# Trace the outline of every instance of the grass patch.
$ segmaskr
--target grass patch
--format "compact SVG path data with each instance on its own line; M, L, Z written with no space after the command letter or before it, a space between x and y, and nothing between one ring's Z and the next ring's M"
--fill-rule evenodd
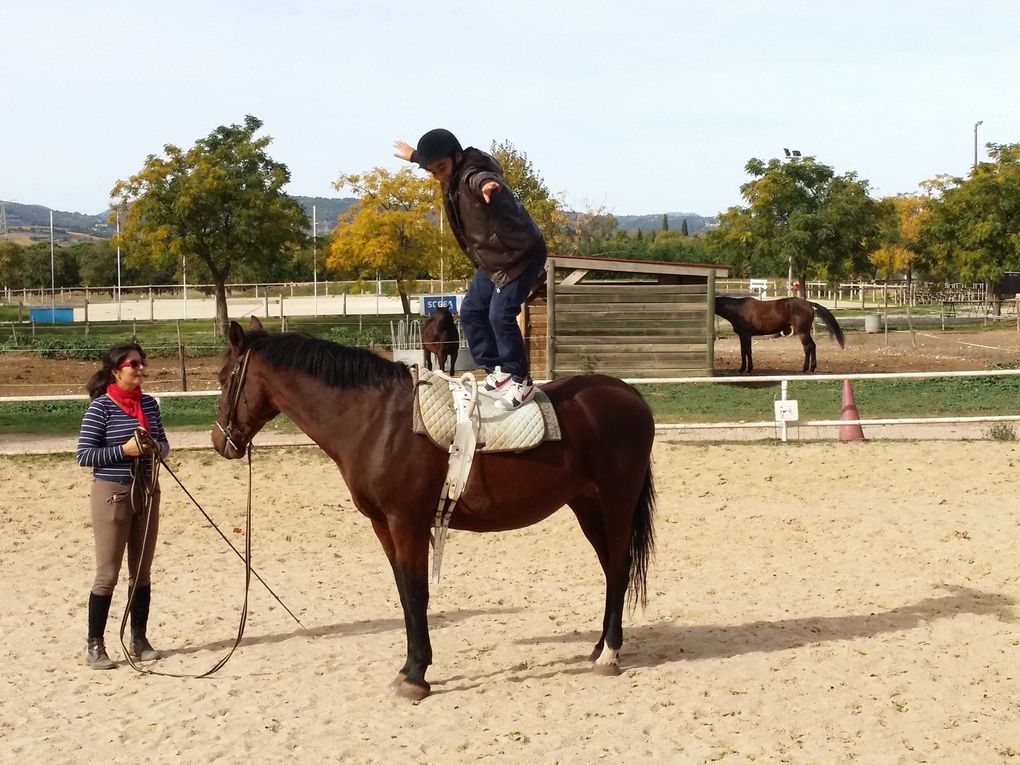
M88 335L84 333L84 325L36 325L34 332L29 325L17 325L16 331L0 325L0 351L10 352L25 351L39 354L46 358L98 359L109 346L117 342L137 340L151 357L158 358L176 357L178 353L178 323L174 321L125 321L90 324ZM391 323L403 318L398 315L367 315L340 317L289 317L287 323L287 330L325 338L350 345L390 347ZM225 346L225 341L214 334L212 319L180 320L180 336L188 357L219 355ZM279 331L282 325L279 318L260 319L267 330Z
M23 433L55 435L74 435L78 432L88 403L84 401L34 401L36 402L0 403L0 434L18 434ZM212 427L216 414L217 396L203 397L188 397L160 398L165 428L170 429L203 430ZM265 427L265 432L298 432L297 428L285 415L280 415Z
M996 415L1017 413L1017 402L1020 398L1020 377L976 377L960 378L858 380L853 383L854 398L862 419L877 418ZM735 421L770 421L774 418L773 402L779 398L780 383L749 383L739 384L698 384L641 386L642 392L660 423ZM788 398L798 400L800 420L838 419L841 411L842 381L798 382L789 383Z

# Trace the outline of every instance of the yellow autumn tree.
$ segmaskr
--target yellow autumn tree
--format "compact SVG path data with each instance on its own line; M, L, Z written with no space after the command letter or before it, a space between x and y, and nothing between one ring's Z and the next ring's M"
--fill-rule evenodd
M365 173L344 175L334 183L336 190L351 190L359 200L341 216L331 236L327 264L337 273L347 274L357 279L375 278L377 273L387 279L395 279L405 315L410 313L410 293L415 287L418 278L438 273L440 253L445 255L448 274L456 270L449 262L457 258L467 262L447 230L442 240L438 227L439 205L438 184L428 178L418 177L410 168L394 173L378 168Z
M914 195L899 195L882 201L891 204L895 212L891 228L883 237L882 245L869 255L871 262L875 265L879 278L888 279L905 272L909 283L912 276L914 264L921 254L920 227L926 211L926 197Z

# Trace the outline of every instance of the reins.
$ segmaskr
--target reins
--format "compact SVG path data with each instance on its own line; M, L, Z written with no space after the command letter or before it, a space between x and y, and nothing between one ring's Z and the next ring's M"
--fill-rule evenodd
M252 451L250 443L246 449L248 468L248 483L246 512L245 554L239 551L189 491L163 457L158 445L149 434L139 428L133 433L140 453L144 454L143 445L149 443L153 449L147 458L139 458L133 476L131 497L134 510L135 481L144 481L141 485L145 522L141 545L143 552L148 538L153 496L157 484L159 467L163 466L218 534L245 564L244 596L236 638L228 652L210 669L200 674L173 673L163 672L138 665L125 644L124 635L135 593L142 556L141 554L132 577L127 604L121 621L120 640L130 667L141 673L171 677L202 678L212 675L224 666L239 646L244 634L247 619L250 583L253 576L259 581L276 601L303 630L308 630L251 565L252 540ZM237 453L241 451L228 436L241 394L248 365L249 351L231 372L229 407L226 428L216 421L227 442ZM147 460L149 469L146 477L136 475L143 472Z

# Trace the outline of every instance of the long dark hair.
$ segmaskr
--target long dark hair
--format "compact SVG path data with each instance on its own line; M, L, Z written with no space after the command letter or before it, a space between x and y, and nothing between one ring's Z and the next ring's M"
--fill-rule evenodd
M104 394L108 385L115 381L113 372L119 365L132 351L136 351L142 359L146 359L146 354L138 343L132 342L115 343L102 355L102 368L94 373L86 384L86 389L93 400Z

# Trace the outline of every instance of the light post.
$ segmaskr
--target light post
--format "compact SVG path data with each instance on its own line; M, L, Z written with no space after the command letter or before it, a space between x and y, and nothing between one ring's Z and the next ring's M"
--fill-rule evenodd
M316 205L312 206L312 243L313 265L313 312L314 316L318 317L317 306L317 299L318 295L317 286L317 262L316 239L316 230L317 226L316 213Z
M978 127L983 124L983 120L978 120L974 125L974 160L973 167L975 170L978 160Z
M793 266L793 255L789 255L788 268L787 295L790 296L794 281ZM791 150L787 148L783 148L786 161L800 160L802 155L800 150Z

